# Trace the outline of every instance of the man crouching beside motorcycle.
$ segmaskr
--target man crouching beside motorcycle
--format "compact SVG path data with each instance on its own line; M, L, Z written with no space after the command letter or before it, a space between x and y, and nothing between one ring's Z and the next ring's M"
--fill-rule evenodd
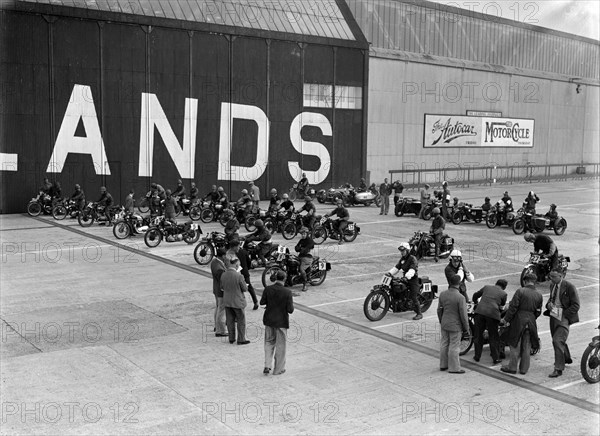
M332 224L334 229L338 234L338 245L341 245L343 242L343 233L346 228L348 224L349 218L349 213L347 209L343 206L343 202L341 198L336 198L336 208L330 213L325 215L325 217L329 217L337 214L338 219L334 220Z
M302 279L303 285L302 291L306 292L307 277L306 273L307 269L311 266L313 258L311 252L315 245L310 235L309 229L306 227L302 227L299 231L301 238L295 247L295 251L298 252L299 266L299 271Z
M550 270L558 268L558 259L559 255L557 247L553 240L549 236L542 234L534 235L529 232L525 232L524 237L525 241L533 243L534 252L540 254L549 259L550 263Z
M401 257L397 264L386 274L393 276L402 271L403 276L409 289L409 295L412 301L416 314L413 318L413 320L419 320L423 318L418 297L420 287L418 277L418 262L415 256L410 254L410 245L403 241L398 248L401 254Z

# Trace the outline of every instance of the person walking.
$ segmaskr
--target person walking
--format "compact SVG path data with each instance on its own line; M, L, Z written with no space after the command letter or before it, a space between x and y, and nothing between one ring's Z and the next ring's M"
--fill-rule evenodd
M459 356L460 350L460 343L463 333L469 330L467 310L467 305L465 300L459 292L460 277L456 275L449 279L450 285L448 290L442 292L439 297L439 301L437 313L441 329L440 358L440 371L449 370L450 373L461 374L466 372L461 368Z
M388 182L388 178L385 178L383 183L379 187L381 198L382 203L381 204L380 215L387 215L389 210L389 197L391 193L391 186Z
M508 366L502 366L501 371L512 374L516 374L517 365L521 374L526 374L530 366L530 361L531 349L539 349L539 341L536 320L541 314L543 298L539 291L535 288L535 283L537 279L536 274L528 273L523 278L524 286L518 289L513 296L506 314L501 321L501 325L508 325L508 329L502 339L510 346L510 358Z
M226 269L224 262L224 257L226 253L224 249L219 248L215 257L212 261L210 266L213 280L213 293L215 297L214 324L216 337L223 337L228 336L225 326L225 308L223 304L223 291L221 285L221 278Z
M268 375L271 370L274 359L273 375L279 375L285 373L286 357L287 333L289 326L289 314L294 312L293 298L291 290L285 287L286 273L280 270L276 274L275 283L265 288L259 304L266 306L263 318L263 323L265 326L265 342L264 346L265 354L265 362L263 374Z
M504 279L498 279L495 285L486 285L478 291L473 294L473 301L476 306L475 311L474 333L475 339L474 338L475 351L474 360L479 362L481 357L483 347L485 330L488 331L490 350L494 365L501 362L500 355L500 342L498 329L501 318L501 312L507 300L507 294L505 291L508 282Z
M246 299L244 294L247 290L247 286L242 275L238 270L240 267L239 259L237 257L230 259L230 265L221 277L221 286L223 290L223 304L225 308L226 320L230 345L236 341L236 323L237 325L237 341L238 345L243 345L251 343L245 337L246 328L245 315L244 310L247 304Z
M549 277L553 284L544 315L550 317L550 330L552 337L552 343L554 350L554 370L548 377L555 378L561 376L565 368L565 364L572 364L572 359L567 343L567 339L569 334L570 325L579 322L578 312L580 307L580 303L577 290L573 284L564 279L564 273L559 269L555 269L550 272Z

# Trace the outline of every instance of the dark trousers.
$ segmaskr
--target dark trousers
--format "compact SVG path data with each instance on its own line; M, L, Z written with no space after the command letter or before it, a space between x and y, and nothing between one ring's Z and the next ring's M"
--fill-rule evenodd
M442 233L434 233L433 235L435 246L435 258L437 258L439 257L441 242L442 237Z
M561 371L565 369L565 362L572 360L568 346L566 342L569 334L569 330L568 321L562 322L551 316L550 319L550 330L552 338L552 343L554 350L555 359L554 364L555 369Z
M414 310L417 315L421 314L421 310L419 301L418 297L420 288L418 282L416 283L410 283L409 281L409 297L411 298L413 305Z
M474 329L475 327L474 336L475 356L478 360L481 356L484 343L484 333L487 328L489 337L489 341L491 356L494 361L499 360L500 345L500 341L498 332L499 320L493 319L480 314L475 314L475 318Z
M519 372L522 374L526 374L530 366L530 361L531 343L530 332L527 327L523 332L521 337L518 342L516 347L510 346L510 357L508 367L511 371L516 371L518 365Z
M229 337L229 342L235 342L236 338L236 322L237 324L238 333L237 340L238 343L246 341L245 333L246 331L245 313L243 309L229 307L225 307L226 321Z

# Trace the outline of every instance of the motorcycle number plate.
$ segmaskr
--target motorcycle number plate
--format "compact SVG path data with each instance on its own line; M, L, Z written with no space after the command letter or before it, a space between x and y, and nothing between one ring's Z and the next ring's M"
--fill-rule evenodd
M88 208L92 208L93 207L93 203L91 202L89 202L87 206Z
M451 238L446 238L446 244L451 245L449 244L453 244L453 239Z
M279 245L277 248L277 252L280 254L285 254L286 250L286 247L282 245Z
M423 289L422 293L430 293L431 291L431 283L424 283L423 285Z
M318 269L321 271L327 270L326 269L326 262L322 261L319 261L318 265Z
M295 213L293 213L290 218L291 220L295 220L297 216L297 214Z
M385 275L382 277L381 284L385 286L389 286L391 285L392 277L388 276L389 275Z
M321 217L320 224L323 225L326 223L327 219L328 218L323 217L322 219Z
M350 231L354 231L355 226L354 225L353 223L352 223L348 225L348 230Z
M536 254L532 254L534 255L531 255L530 260L531 263L538 263L540 259L540 256Z
M566 259L562 259L561 266L564 268L568 267L568 263Z
M197 230L198 228L198 224L191 224L190 228L192 229L190 230Z

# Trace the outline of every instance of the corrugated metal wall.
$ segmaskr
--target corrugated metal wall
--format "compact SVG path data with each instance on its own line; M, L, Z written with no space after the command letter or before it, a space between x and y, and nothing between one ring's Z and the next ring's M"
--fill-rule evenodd
M600 45L579 39L563 37L522 27L517 22L507 23L496 20L491 15L488 20L469 15L468 11L461 14L452 13L441 7L432 8L394 0L347 0L351 10L367 39L374 47L464 60L557 74L581 78L600 79Z
M217 180L219 167L228 164L218 159L222 131L221 110L223 102L257 107L270 121L262 126L245 119L234 119L231 149L231 165L252 167L256 160L257 131L262 127L270 132L268 164L257 182L264 196L272 186L286 191L294 182L287 162L298 161L303 170L316 171L322 164L321 158L309 153L300 153L292 146L292 141L300 142L299 137L291 137L291 121L301 113L323 113L333 130L330 137L314 126L305 126L299 135L303 140L321 143L332 157L332 165L327 167L323 186L335 185L362 177L364 119L362 110L303 107L303 83L316 83L363 87L368 53L359 49L262 39L156 27L149 32L146 26L51 16L48 21L40 15L3 10L0 14L3 30L1 34L0 73L8 90L3 97L0 121L0 153L18 153L18 171L2 171L2 194L0 212L21 212L46 175L61 182L64 194L71 194L74 183L80 183L91 201L99 198L99 186L105 185L119 203L132 187L138 196L146 192L152 179L172 189L180 177L189 191L190 180L181 176L159 133L154 128L154 151L152 156L140 156L142 93L155 94L180 145L192 130L184 131L186 99L198 99L195 159L184 157L186 171L195 171L194 180L203 193L213 184L221 184L236 200L251 176L242 181ZM76 84L91 87L80 100L93 102L106 152L109 175L98 175L89 154L70 153L61 173L45 173ZM140 158L153 162L152 177L139 177ZM87 138L85 122L81 119L73 136Z

